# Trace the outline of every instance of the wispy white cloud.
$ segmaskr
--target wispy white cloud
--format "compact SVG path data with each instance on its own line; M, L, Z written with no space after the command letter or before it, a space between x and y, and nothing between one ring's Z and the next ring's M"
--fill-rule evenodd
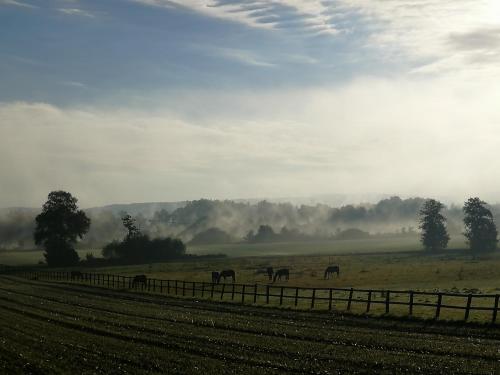
M0 6L2 5L11 6L15 6L27 8L38 8L37 6L24 2L17 0L0 0Z
M212 56L216 57L220 57L234 61L242 64L247 65L258 67L265 67L267 68L276 66L268 59L253 51L242 49L222 47L212 46L195 46L196 49L201 50L206 54Z
M337 34L340 30L336 27L330 14L328 2L320 0L257 0L237 1L215 0L133 0L147 5L171 7L175 4L210 16L244 24L251 27L266 29L288 28L301 29L316 34Z
M355 9L360 16L363 23L370 25L370 30L365 44L367 48L374 49L384 54L389 59L409 59L415 61L426 61L419 70L422 71L430 68L435 71L447 72L453 70L469 69L473 62L483 60L479 56L485 53L485 48L491 52L496 51L494 30L500 28L500 2L496 0L429 0L425 1L409 0L338 0L345 6ZM475 47L466 49L464 43ZM478 46L486 47L479 51ZM484 30L489 30L485 35Z
M280 29L289 31L299 29L306 33L338 35L338 33L355 35L359 40L364 40L364 47L388 60L412 65L409 70L423 72L430 69L435 71L439 68L443 72L454 70L476 69L487 64L497 64L498 36L495 31L500 28L500 2L496 0L358 0L149 0L133 0L144 4L171 7L175 5L185 7L205 15L244 24L251 27L273 30Z
M75 81L64 81L60 82L61 85L73 87L80 88L85 88L89 87L85 84L81 82Z
M78 16L91 18L95 18L97 16L96 15L86 10L81 9L77 8L59 8L58 11L64 14L74 16Z

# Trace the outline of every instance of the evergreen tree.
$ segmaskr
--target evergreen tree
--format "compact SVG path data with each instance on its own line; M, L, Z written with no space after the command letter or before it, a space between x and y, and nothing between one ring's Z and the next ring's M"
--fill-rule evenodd
M434 250L447 248L449 237L446 226L446 218L441 214L441 210L445 207L442 203L434 199L430 199L425 201L419 213L420 217L420 223L419 227L422 231L421 238L421 242L426 250Z
M498 234L496 226L494 222L492 213L485 205L487 204L476 197L475 198L471 198L466 201L463 208L464 214L465 233L464 234L468 241L471 250L476 253L491 251L495 250L498 242L497 236Z

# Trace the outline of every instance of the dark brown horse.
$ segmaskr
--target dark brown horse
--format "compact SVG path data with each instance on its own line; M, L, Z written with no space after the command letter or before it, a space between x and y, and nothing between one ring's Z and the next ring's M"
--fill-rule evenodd
M289 280L289 269L280 269L275 272L273 282L274 282L278 279L279 281L283 277L287 280Z
M324 275L324 279L329 279L335 272L337 275L337 277L339 277L340 269L338 265L334 265L326 268Z
M220 283L221 278L224 278L224 283L226 280L226 278L231 277L232 281L232 283L234 283L236 282L235 275L235 271L233 270L224 270L219 273L219 277L218 278L217 283Z
M146 275L137 275L133 278L132 285L133 288L137 286L136 285L142 284L145 288L147 284L147 279Z
M270 281L274 278L273 277L274 272L273 267L267 267L266 270L266 272Z
M219 277L219 273L220 272L214 271L212 273L212 283L218 283Z

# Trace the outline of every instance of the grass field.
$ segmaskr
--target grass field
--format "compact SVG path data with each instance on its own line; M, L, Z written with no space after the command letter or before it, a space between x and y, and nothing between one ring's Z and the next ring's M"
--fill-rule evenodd
M253 256L280 256L303 255L321 255L352 254L374 252L390 252L413 251L421 251L422 247L419 241L419 236L392 237L372 237L367 239L306 242L294 242L282 243L278 242L247 244L248 243L213 245L189 245L188 252L202 255L223 253L230 257ZM449 248L465 248L465 244L462 237L453 237L449 244Z
M475 259L465 250L449 250L436 254L425 254L417 242L407 238L389 238L382 240L333 241L318 243L303 243L237 244L191 248L190 252L209 253L223 252L248 256L195 260L117 267L95 268L96 272L126 275L145 274L150 277L160 279L174 279L192 281L209 281L213 270L234 269L237 275L237 281L243 283L267 283L267 277L263 272L267 266L290 269L290 281L281 283L283 285L295 285L305 287L349 287L373 289L408 289L434 291L439 290L444 291L496 293L500 290L500 254L495 254L482 258ZM35 264L37 260L43 257L42 252L0 251L0 264ZM339 264L341 271L340 277L329 280L323 280L324 269L330 264ZM449 245L462 245L458 237ZM89 250L80 250L82 258Z
M408 236L404 237L373 237L369 239L308 242L277 242L249 244L245 243L210 245L188 245L187 253L200 255L213 254L224 254L230 257L267 256L319 255L353 254L375 252L421 251L422 247L417 236ZM28 265L35 264L44 259L42 250L0 250L0 264L15 265ZM88 252L97 257L101 257L101 249L79 249L78 254L83 259ZM451 239L449 248L466 248L462 237L456 237Z
M404 321L347 316L325 313L302 312L170 298L73 284L32 281L3 276L0 280L0 373L13 374L29 373L40 374L75 373L207 373L230 374L295 373L321 374L332 373L398 373L455 374L464 373L491 374L500 372L500 328L484 326L458 326L441 323Z
M246 283L268 283L267 276L264 272L267 265L276 268L286 267L290 269L290 281L277 282L277 285L290 285L308 287L353 287L357 288L434 290L468 292L477 290L486 293L497 293L500 289L500 254L491 255L485 258L475 259L466 251L457 250L431 255L421 252L383 253L325 256L264 256L220 259L198 260L117 267L96 268L96 272L130 275L145 274L149 277L160 279L174 279L192 281L210 281L211 271L231 268L236 271L237 282ZM323 280L323 273L327 265L332 263L340 265L340 278L335 276L330 280Z
M42 250L0 250L0 264L12 266L19 266L32 265L36 264L40 261L45 261L44 255ZM78 253L81 259L84 259L88 252L92 252L96 256L100 256L101 249L97 250L77 250Z

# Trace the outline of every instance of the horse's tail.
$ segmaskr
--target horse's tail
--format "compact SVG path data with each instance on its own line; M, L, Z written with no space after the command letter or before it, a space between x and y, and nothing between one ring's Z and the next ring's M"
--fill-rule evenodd
M273 284L276 280L278 275L278 273L277 271L274 275L273 280Z
M328 274L328 269L326 269L324 273L324 279L326 279Z

